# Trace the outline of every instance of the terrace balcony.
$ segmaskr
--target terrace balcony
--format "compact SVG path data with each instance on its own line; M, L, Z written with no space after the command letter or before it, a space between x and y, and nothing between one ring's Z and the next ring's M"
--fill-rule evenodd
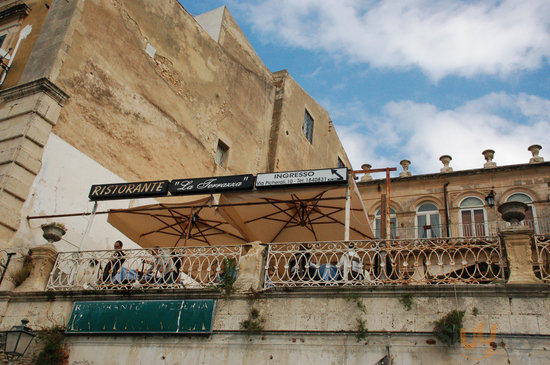
M390 285L442 285L471 284L482 285L506 282L510 277L510 259L502 236L448 238L312 242L259 244L235 246L191 247L168 249L157 252L151 249L125 250L123 256L115 256L115 250L58 253L45 287L49 291L85 290L108 290L187 289L210 289L221 285L228 274L239 281L243 260L247 261L248 277L252 276L257 290L291 287L366 287ZM528 269L540 280L550 283L550 235L534 235L526 247L530 248L532 266Z

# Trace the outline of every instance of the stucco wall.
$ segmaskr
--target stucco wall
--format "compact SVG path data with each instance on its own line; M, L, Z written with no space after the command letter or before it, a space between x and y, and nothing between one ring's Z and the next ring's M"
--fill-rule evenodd
M81 216L27 220L26 216L33 216L91 212L94 204L88 200L89 188L93 184L125 182L120 178L106 169L76 149L54 134L50 134L48 141L44 148L43 154L42 167L30 189L29 197L21 210L22 217L21 224L15 236L13 246L27 247L46 242L42 235L41 224L54 221L65 224L67 231L66 235L54 245L58 251L79 251L90 216ZM90 233L86 238L82 246L82 250L107 249L112 249L115 240L120 239L124 242L126 248L140 248L108 223L106 214L98 214L93 220ZM99 202L97 212L112 209L122 209L127 208L133 204L151 204L156 202L152 199L141 199L137 201L128 200Z
M70 101L63 110L55 133L118 175L128 180L156 179L256 171L265 164L264 142L271 116L272 87L267 73L259 75L250 72L226 54L222 49L177 2L86 1L65 62L56 81L71 95ZM219 137L230 147L229 162L225 171L213 163ZM145 51L148 44L157 49L153 59Z
M284 69L274 74L278 88L276 99L273 124L270 137L270 142L272 146L270 150L270 170L279 171L292 170L297 161L302 161L310 168L319 168L336 167L339 157L349 168L351 166L327 111L323 108L310 96L309 96ZM314 120L312 143L308 141L302 130L306 110Z
M237 294L227 298L219 298L215 315L214 332L210 337L166 336L66 336L71 364L85 364L158 363L177 364L183 361L194 363L251 364L275 361L282 363L359 363L374 364L389 352L396 364L460 363L473 364L488 354L485 364L520 363L543 364L547 360L550 331L550 299L548 295L548 285L493 285L489 286L423 287L384 287L352 290L340 288L299 289L247 295ZM7 328L23 317L29 318L32 328L49 327L55 324L66 324L74 300L110 300L210 298L219 296L216 292L164 291L150 294L140 293L120 295L93 292L4 294L2 308L2 327ZM470 348L456 344L450 347L442 344L431 334L434 322L453 309L465 310L464 328L470 343L475 344L472 334L481 322L484 326L484 339L490 338L490 324L497 326L494 344L480 343ZM249 335L240 327L240 322L247 319L252 308L256 308L265 320L264 333ZM365 340L356 341L357 320L360 316L365 320L369 332ZM411 311L407 311L399 300L405 292L413 295ZM356 299L365 305L365 314L356 306Z

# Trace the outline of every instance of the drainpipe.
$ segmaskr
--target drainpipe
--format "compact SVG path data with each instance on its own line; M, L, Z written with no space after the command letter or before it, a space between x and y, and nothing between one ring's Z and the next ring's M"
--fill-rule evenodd
M449 210L447 195L447 188L449 184L449 182L447 182L443 185L444 195L445 212L446 224L446 229L447 237L450 237L450 223L451 225Z
M7 75L8 70L9 70L17 52L21 42L23 40L30 34L32 30L32 26L30 25L26 25L21 31L19 35L19 37L12 55L10 57L9 62L0 80L0 87L2 86L4 82Z

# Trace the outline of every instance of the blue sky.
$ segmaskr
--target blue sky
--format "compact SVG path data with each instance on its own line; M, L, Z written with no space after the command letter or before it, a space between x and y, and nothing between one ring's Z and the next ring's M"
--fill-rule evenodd
M354 168L358 169L362 163L370 163L374 168L399 167L400 160L407 159L412 162L410 169L415 174L438 172L442 165L438 157L446 153L452 156L451 168L458 170L482 167L485 162L481 152L486 149L495 149L494 161L499 165L527 163L532 154L526 149L533 144L543 145L541 156L550 158L550 112L550 0L256 0L179 0L189 13L195 16L225 4L263 61L272 72L286 68L297 82L329 112Z

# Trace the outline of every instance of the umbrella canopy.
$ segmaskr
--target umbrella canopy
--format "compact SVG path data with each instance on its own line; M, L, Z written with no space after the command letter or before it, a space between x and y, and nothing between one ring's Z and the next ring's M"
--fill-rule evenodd
M322 187L313 187L272 190L258 190L253 192L231 193L225 193L220 196L221 211L234 226L239 228L243 235L248 241L277 242L296 242L345 240L345 218L346 186L324 186ZM361 199L353 181L351 189L350 239L367 239L373 237L371 227Z
M108 222L129 238L144 248L157 246L162 247L234 245L248 242L237 229L230 225L215 207L209 207L210 197L182 203L156 204L121 210L113 210L109 213Z

